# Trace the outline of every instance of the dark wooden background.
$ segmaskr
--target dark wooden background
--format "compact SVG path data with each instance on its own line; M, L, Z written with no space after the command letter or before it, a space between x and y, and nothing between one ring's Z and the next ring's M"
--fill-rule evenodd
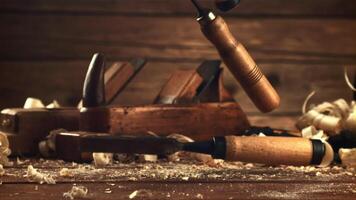
M216 51L202 35L195 20L195 13L189 0L63 0L59 1L37 0L24 1L10 0L0 0L0 108L22 106L27 96L39 97L47 103L56 98L64 105L76 105L80 98L83 79L92 54L96 52L101 52L107 55L109 61L127 60L136 57L144 57L150 60L148 64L116 102L120 104L136 104L151 103L168 77L175 69L196 67L203 59L219 58ZM234 33L248 49L279 92L282 98L282 107L272 114L277 115L298 115L305 97L311 90L317 90L314 103L326 100L333 100L340 97L351 99L351 94L343 80L343 66L353 66L356 62L356 1L350 0L243 0L240 6L228 13L223 14ZM258 114L256 109L227 72L226 85L249 114Z

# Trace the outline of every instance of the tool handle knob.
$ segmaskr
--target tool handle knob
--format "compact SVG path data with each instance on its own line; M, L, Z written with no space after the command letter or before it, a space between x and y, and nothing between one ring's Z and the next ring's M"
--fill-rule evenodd
M319 140L312 140L305 138L279 137L246 137L228 136L225 137L226 143L226 151L225 158L226 160L259 163L270 165L291 165L300 166L311 165L328 166L333 160L333 151L330 145Z
M202 31L207 38L209 40L214 44L226 66L227 66L234 76L239 82L259 110L263 112L270 112L279 106L280 100L279 96L267 79L260 70L243 45L237 41L230 31L225 21L219 15L213 20L208 22L200 21Z

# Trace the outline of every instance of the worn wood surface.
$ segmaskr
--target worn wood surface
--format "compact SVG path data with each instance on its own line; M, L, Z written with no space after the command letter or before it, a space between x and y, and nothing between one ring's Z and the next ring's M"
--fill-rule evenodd
M64 177L59 175L59 171L64 167L71 169L76 169L80 166L60 161L51 161L34 159L26 160L22 159L22 163L18 165L15 160L14 167L6 168L6 175L0 177L0 198L5 200L10 199L62 199L63 193L69 191L74 184L87 186L89 190L89 199L128 199L129 195L136 190L143 191L144 195L134 199L341 199L354 199L356 195L356 180L355 171L349 170L339 167L331 167L323 169L309 168L270 167L262 166L251 166L232 163L223 165L223 167L211 167L197 163L172 163L164 162L149 164L116 164L106 167L88 168L84 173L76 171L72 177ZM51 174L57 182L55 185L39 184L25 177L26 169L29 163L43 173ZM262 125L276 125L283 124L285 128L293 129L293 117L259 117L249 118L254 123ZM104 191L112 191L107 193Z

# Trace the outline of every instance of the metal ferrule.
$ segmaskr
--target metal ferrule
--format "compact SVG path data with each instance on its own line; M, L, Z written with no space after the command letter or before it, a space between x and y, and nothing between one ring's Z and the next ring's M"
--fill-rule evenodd
M204 25L209 23L215 20L216 19L216 15L211 11L207 11L205 14L198 17L197 20L201 25Z

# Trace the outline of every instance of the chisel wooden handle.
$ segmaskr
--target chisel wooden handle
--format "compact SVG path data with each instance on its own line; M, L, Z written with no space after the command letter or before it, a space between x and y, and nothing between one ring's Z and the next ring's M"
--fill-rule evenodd
M225 160L259 163L270 165L294 165L298 166L313 165L327 166L333 161L333 151L331 147L328 143L324 143L319 140L312 140L305 138L279 137L248 137L228 136L224 137L225 149Z
M236 40L230 31L225 21L220 16L216 16L211 12L204 17L199 18L198 20L201 26L202 31L208 40L209 40L214 44L226 66L228 67L234 76L239 82L259 110L263 112L270 112L279 106L280 100L279 96L275 90L260 70L243 45Z

